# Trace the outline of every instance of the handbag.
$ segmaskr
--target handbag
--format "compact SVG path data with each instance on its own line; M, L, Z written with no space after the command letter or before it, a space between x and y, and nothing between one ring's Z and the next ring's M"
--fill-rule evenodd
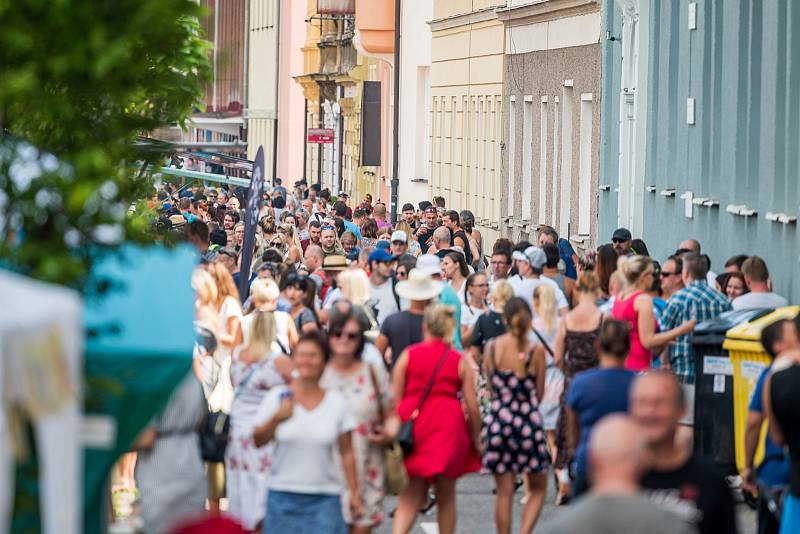
M385 469L384 485L387 493L393 495L399 495L405 488L408 482L408 476L403 463L403 453L397 441L393 441L392 443L385 446L383 450ZM368 365L370 374L378 405L378 411L383 425L385 425L385 412L381 398L381 393L373 365Z
M220 410L216 411L209 410L199 430L199 437L202 459L207 462L224 462L225 454L230 427L230 415ZM253 366L250 372L238 387L234 393L234 401L258 368L262 365L266 359L258 364Z
M414 445L413 436L414 421L418 417L419 413L425 402L433 386L436 377L450 349L448 345L440 358L415 409L412 413L409 419L402 424L397 437L397 441L401 448L404 455L407 456L411 454Z

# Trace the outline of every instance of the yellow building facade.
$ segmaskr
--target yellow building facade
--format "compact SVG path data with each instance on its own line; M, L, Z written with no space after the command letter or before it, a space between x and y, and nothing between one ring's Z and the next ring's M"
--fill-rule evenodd
M501 219L501 204L503 176L502 151L505 34L503 24L498 20L495 10L506 3L495 0L434 0L434 18L430 23L432 35L430 84L430 129L428 133L430 161L429 188L431 196L443 196L448 207L459 211L466 209L472 211L487 243L493 242L499 235Z

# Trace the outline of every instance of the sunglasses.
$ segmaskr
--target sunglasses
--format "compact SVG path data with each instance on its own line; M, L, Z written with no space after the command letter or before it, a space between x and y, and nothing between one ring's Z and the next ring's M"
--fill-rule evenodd
M349 341L355 341L359 339L359 334L354 332L349 332L339 331L337 332L331 332L331 337L341 338L343 337Z
M328 224L321 226L321 230L336 230L334 226Z
M407 275L408 274L404 271L402 271L398 270L397 272L396 270L396 276L399 277L406 277Z
M270 246L275 247L279 247L283 246L283 243L280 241L274 241L270 243Z
M613 240L612 238L612 243L623 243L628 242L628 240L618 239L620 238L614 238Z
M481 284L473 284L469 287L477 287L481 288L484 287L488 287L488 283L485 283Z
M677 275L681 273L675 272L661 271L660 275L662 278L674 275Z

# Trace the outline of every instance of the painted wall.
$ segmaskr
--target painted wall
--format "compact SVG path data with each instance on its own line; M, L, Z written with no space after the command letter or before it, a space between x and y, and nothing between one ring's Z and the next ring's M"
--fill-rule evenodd
M598 176L599 172L601 91L601 15L599 3L590 1L565 9L563 2L512 2L508 9L497 11L506 26L505 97L506 110L504 118L505 142L504 162L506 167L502 204L503 235L516 239L535 240L537 227L544 224L551 226L579 248L593 248L596 238Z
M474 213L477 224L490 244L497 238L500 227L502 171L501 149L502 135L504 53L505 45L504 28L492 9L486 9L483 2L439 0L434 3L434 20L431 24L432 36L431 59L431 109L429 196L443 195L448 206L458 210L469 209Z
M433 3L429 0L404 0L402 4L402 16L400 84L400 126L399 197L398 211L402 209L402 204L408 202L416 204L429 198L428 188L430 147L427 138L430 134L430 104L431 32L428 22L433 17Z
M245 115L247 121L248 139L248 159L254 159L260 146L264 147L266 177L270 182L273 177L276 125L278 111L278 62L279 54L278 35L279 29L278 6L276 0L249 0L249 11L247 33L248 45L247 94L248 100Z
M798 172L800 168L800 129L796 126L800 111L800 101L795 96L800 88L800 54L794 43L800 23L800 8L790 0L759 2L705 0L697 2L697 29L688 29L688 2L656 2L651 6L647 71L648 75L645 186L655 186L654 191L636 190L643 199L645 215L642 235L654 257L663 258L685 238L696 237L712 260L712 270L722 271L725 260L736 253L757 254L767 259L776 291L800 302L800 285L796 280L798 253L796 221L785 223L769 220L780 214L790 218L798 216ZM611 120L604 124L603 135L613 139L620 131ZM611 170L613 140L605 147L604 172ZM688 193L695 199L708 199L707 205L687 204L680 196ZM688 98L694 98L694 125L688 122ZM614 218L611 201L600 211L606 219ZM675 188L676 196L662 196L660 191ZM607 9L606 16L617 16ZM613 51L605 56L614 60ZM606 220L604 228L613 226Z
M302 88L292 78L303 74L303 57L302 48L306 38L305 16L306 6L301 2L283 0L280 7L280 48L278 104L278 141L277 162L277 176L283 178L283 183L290 187L294 182L303 178L303 153L305 141L304 121L305 103Z

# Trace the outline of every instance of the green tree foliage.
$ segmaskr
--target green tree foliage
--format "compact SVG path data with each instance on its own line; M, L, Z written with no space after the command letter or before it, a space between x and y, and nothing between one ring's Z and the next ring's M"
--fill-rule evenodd
M142 169L143 156L131 145L136 136L170 123L184 125L210 76L207 42L202 39L200 26L201 8L192 0L0 0L0 238L0 256L3 262L42 280L78 286L85 276L93 253L101 246L122 241L148 242L152 218L142 207L132 216L128 211L133 204L152 195L151 179Z

